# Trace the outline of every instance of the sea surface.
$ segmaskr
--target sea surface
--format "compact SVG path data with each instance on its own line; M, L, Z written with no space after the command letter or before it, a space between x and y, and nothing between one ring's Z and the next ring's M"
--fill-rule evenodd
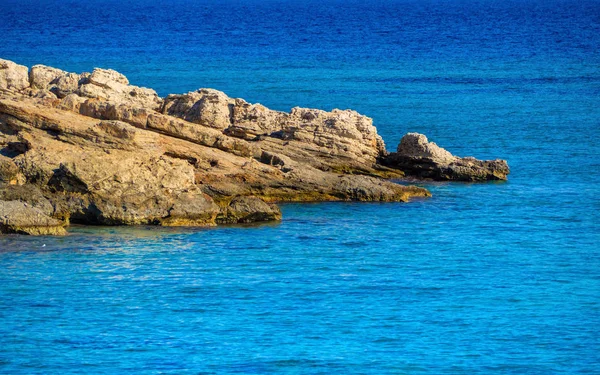
M99 67L117 69L134 84L154 88L162 95L209 87L286 112L292 107L351 108L371 117L391 151L405 133L416 130L457 155L507 159L512 171L507 183L424 183L434 197L409 203L335 203L282 205L283 221L275 224L194 229L98 227L73 227L65 238L0 237L0 374L142 373L147 374L600 374L600 0L478 0L282 1L0 0L0 57L26 65L43 64L80 72Z

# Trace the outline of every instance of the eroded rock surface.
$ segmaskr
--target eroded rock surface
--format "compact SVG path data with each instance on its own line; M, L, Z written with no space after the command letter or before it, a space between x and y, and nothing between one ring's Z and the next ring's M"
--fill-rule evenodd
M417 133L408 133L401 140L396 152L385 157L382 161L385 165L403 170L407 174L422 178L427 178L438 180L474 181L506 180L510 171L507 162L499 159L483 161L470 157L461 158L453 155L446 150L429 141L425 135Z
M0 59L0 90L7 90L16 91L23 90L29 87L28 68L24 66L15 63L11 61Z
M430 193L423 188L399 185L386 180L420 168L427 171L438 165L448 165L456 176L469 174L478 161L458 158L426 142L404 145L400 154L411 159L403 164L388 153L370 118L350 110L323 111L296 107L289 112L273 111L259 104L252 104L211 89L202 89L182 95L170 95L163 99L153 90L132 85L125 76L113 70L96 68L90 73L76 74L41 65L29 68L0 59L0 201L5 202L3 231L37 234L62 233L64 224L75 223L119 225L144 224L197 226L279 220L282 214L274 203L290 201L407 201L414 197L427 197Z
M30 206L26 203L21 201L0 201L0 233L7 234L51 235L64 235L66 232L61 221L48 216L41 210Z

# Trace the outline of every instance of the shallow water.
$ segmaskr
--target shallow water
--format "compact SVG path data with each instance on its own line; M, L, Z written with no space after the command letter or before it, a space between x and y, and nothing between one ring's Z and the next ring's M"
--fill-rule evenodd
M66 238L3 237L0 242L0 373L9 373L309 373L600 374L600 195L597 133L600 127L600 3L596 1L527 1L499 3L488 1L281 2L226 1L217 3L179 0L164 4L137 1L71 2L5 0L0 15L0 56L27 65L42 63L73 71L88 71L97 66L120 70L135 84L156 88L161 95L209 86L284 111L292 107L353 108L371 117L391 150L407 131L419 131L457 155L507 159L512 169L509 182L484 184L427 183L434 197L406 204L350 203L282 205L284 220L279 224L201 229L76 227Z

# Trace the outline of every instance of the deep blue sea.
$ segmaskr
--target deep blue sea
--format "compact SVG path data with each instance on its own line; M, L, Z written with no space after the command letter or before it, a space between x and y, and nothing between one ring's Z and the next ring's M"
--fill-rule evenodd
M600 0L406 0L320 1L64 0L0 0L0 57L26 65L45 64L71 71L91 71L94 67L113 68L125 74L133 84L154 88L162 95L209 87L284 111L296 106L326 109L351 108L371 117L391 151L405 132L418 131L457 155L508 159L512 172L507 183L472 184L450 183L425 184L434 197L406 204L352 203L292 204L282 206L283 222L275 224L197 229L76 227L64 238L0 237L0 374L142 373L147 374L600 374Z

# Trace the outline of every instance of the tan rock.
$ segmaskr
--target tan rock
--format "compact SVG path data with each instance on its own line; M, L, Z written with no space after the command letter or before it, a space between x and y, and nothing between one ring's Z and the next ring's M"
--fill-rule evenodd
M182 95L170 95L165 98L161 111L164 114L180 118L190 122L199 124L208 127L223 130L231 125L231 121L232 111L235 101L220 91L209 89L199 89L198 91L189 93Z
M116 102L108 100L96 99L88 99L82 102L80 102L78 106L79 110L78 112L86 116L107 120L117 120L126 122L140 128L146 128L150 111L142 107L135 107L128 104L120 104Z
M501 159L484 161L469 157L461 158L453 155L446 150L427 140L424 135L416 133L408 133L402 139L396 152L388 155L380 161L388 166L402 170L405 174L423 178L428 178L439 180L475 181L505 180L510 172L507 162Z
M30 69L29 74L29 81L31 88L37 89L48 90L50 89L50 84L58 78L67 74L68 73L59 69L42 65L35 65Z
M0 154L0 184L16 185L24 183L24 178L16 164L9 158L5 156Z
M110 101L120 105L125 105L136 108L143 108L153 110L158 108L162 102L154 90L130 85L126 77L119 73L113 70L96 68L90 76L80 82L77 90L77 94L84 97Z
M126 86L129 85L129 81L125 76L118 72L114 70L110 69L105 69L95 68L89 78L89 82L100 87L106 88L110 90L121 92L126 90Z
M449 164L455 161L458 158L454 156L451 153L432 142L429 142L425 135L417 133L407 133L401 140L398 146L397 151L398 154L415 158L425 158L430 159L434 162L440 164Z
M213 199L206 195L199 192L188 192L180 195L169 210L168 216L160 220L161 226L211 226L216 225L216 220L217 216L220 211L219 207L214 203Z
M19 65L11 61L0 59L0 89L3 89L17 91L25 89L29 87L28 70L26 66Z
M28 204L28 206L36 208L46 215L51 217L54 213L54 208L51 202L45 197L40 189L34 185L30 184L24 185L4 185L0 190L0 201L20 201Z
M20 91L4 91L0 96L0 148L7 157L1 161L4 181L0 191L0 200L22 201L61 222L116 225L126 224L187 225L209 225L280 219L280 211L270 203L284 201L362 200L367 201L406 201L413 197L429 196L426 189L399 185L377 177L385 168L376 165L378 159L387 152L370 119L353 111L323 111L297 108L288 113L273 111L261 105L230 98L218 91L205 89L183 95L171 95L162 102L153 90L131 86L125 77L114 71L100 69L79 75L37 68L34 77L36 88ZM5 184L14 181L15 171L22 186ZM51 80L53 73L60 74Z
M52 89L56 94L60 98L64 98L69 95L78 93L79 86L82 82L86 82L88 74L84 74L66 73L52 81Z
M80 112L81 106L86 100L86 99L79 96L73 93L71 93L62 98L59 104L58 108L78 113Z
M225 214L219 219L219 223L246 223L272 221L276 221L281 219L281 212L279 208L272 204L268 204L259 198L252 196L239 196L232 199L225 211Z

